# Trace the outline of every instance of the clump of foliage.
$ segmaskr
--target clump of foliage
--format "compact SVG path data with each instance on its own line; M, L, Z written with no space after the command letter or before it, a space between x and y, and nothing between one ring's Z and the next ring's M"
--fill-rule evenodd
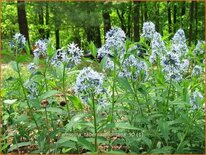
M171 41L163 39L160 33L156 32L155 25L151 22L147 22L143 24L143 32L139 42L132 42L127 39L124 31L119 28L112 28L106 35L106 42L101 48L97 49L93 43L88 44L93 59L83 57L84 52L76 43L71 43L65 47L56 50L50 40L40 40L36 42L33 61L27 67L27 71L22 70L23 63L27 57L21 54L22 50L26 51L28 55L30 51L24 37L20 34L15 35L11 48L15 55L16 60L11 62L10 65L15 73L14 75L3 79L2 93L3 101L3 121L2 144L1 148L4 153L25 151L29 153L134 153L149 153L153 154L162 153L204 153L204 113L203 94L204 90L203 75L203 66L204 42L199 40L196 47L188 47L183 29L179 29L175 34Z

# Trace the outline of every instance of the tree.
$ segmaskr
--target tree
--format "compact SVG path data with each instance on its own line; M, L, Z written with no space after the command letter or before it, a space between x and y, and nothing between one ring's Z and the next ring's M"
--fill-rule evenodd
M86 29L87 39L88 42L92 42L90 41L95 42L93 43L97 46L95 47L101 47L101 39L100 30L100 26L99 25L97 26L89 26L84 29Z
M139 3L141 2L135 1L134 4L134 21L133 19L134 23L134 41L139 41L140 37L139 28Z
M111 29L111 24L110 15L108 11L104 11L103 9L102 17L103 15L104 29L104 36L107 34L105 33Z
M43 38L41 39L45 38L44 23L44 16L43 11L44 13L43 6L43 2L39 2L38 5L38 13L39 23L39 27L38 31L39 31L40 38Z
M190 24L189 29L189 47L191 44L191 42L193 38L193 26L194 12L194 6L195 2L193 0L190 5L190 22L189 26Z
M183 24L183 18L186 12L186 8L185 4L186 6L185 2L182 2L181 15L181 27Z
M168 1L167 0L168 14L168 32L171 33L172 33L172 25L171 12L170 2Z
M160 24L159 20L160 16L159 11L159 5L160 3L159 2L155 2L155 6L156 12L155 10L156 16L155 15L156 19L155 17L156 23L156 29L159 33L160 29Z
M50 36L49 23L49 4L50 3L46 2L46 27L47 25L46 30L46 38L48 39Z
M147 2L144 2L144 20L147 21L148 19L148 17L147 12L148 14L147 7Z
M127 36L133 40L138 41L143 23L147 21L153 22L156 26L156 30L162 34L168 30L170 34L174 32L179 28L183 28L188 39L191 31L193 36L189 38L191 43L197 39L204 39L204 25L204 2L195 2L192 10L191 7L191 2L173 2L168 0L168 2L141 2L143 1L135 2L61 2L27 2L18 0L18 2L7 2L2 4L2 38L6 39L6 42L12 38L14 34L18 31L18 26L20 32L32 43L41 38L49 38L56 43L58 49L61 45L65 45L73 41L76 43L81 44L83 48L87 48L87 44L89 41L93 41L95 45L99 47L107 31L109 31L112 26L117 27L121 27L125 32ZM191 19L195 26L191 25ZM5 42L4 45L8 46ZM14 10L18 8L18 11Z
M195 34L196 34L194 39L196 40L197 39L198 31L198 3L196 1L195 6Z
M26 16L25 3L24 1L17 1L17 5L18 19L20 33L24 35L28 42L28 43L30 47L29 36L28 27L27 20ZM31 53L32 55L32 50Z
M132 4L130 1L128 9L128 14L127 27L127 35L130 39L131 37L131 22L132 8Z
M174 4L173 9L173 32L175 33L176 32L176 28L177 16L177 8L176 4Z
M125 14L125 10L123 10L125 9L121 10L118 8L117 7L116 12L119 18L122 30L126 33L127 33L126 28L124 14Z

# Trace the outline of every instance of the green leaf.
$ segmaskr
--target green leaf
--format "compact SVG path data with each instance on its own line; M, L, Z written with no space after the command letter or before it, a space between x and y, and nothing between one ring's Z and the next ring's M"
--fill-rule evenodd
M18 63L15 61L11 61L10 64L13 70L17 72L18 72ZM20 67L19 65L19 69L20 71Z
M66 130L68 130L68 131L72 129L73 127L73 129L76 128L76 127L78 124L82 119L85 115L86 114L77 114L79 115L75 115L74 118L73 116L70 122L66 125Z
M31 145L31 142L20 142L22 143L18 143L11 146L8 150L8 152L10 152L18 148Z
M142 95L147 96L147 94L146 87L142 85L142 86L138 88L138 90Z
M58 140L56 144L59 146L57 147L63 147L72 148L76 149L76 145L74 141L71 141L71 139L66 137L61 138L60 140Z
M125 152L120 150L116 151L111 151L105 153L112 154L125 154Z
M83 105L81 101L78 97L74 96L70 96L68 97L69 99L73 104L73 105L76 110L83 109L84 106Z
M73 149L70 147L68 147L69 145L65 148L62 148L62 153L64 153L64 154L69 152L69 151ZM56 150L55 148L54 150Z
M37 81L35 82L40 81L44 78L44 75L39 71L35 71L37 72L33 72L29 78L33 80L31 81Z
M168 154L172 153L172 147L170 146L167 146L163 147L159 149L154 149L149 153L154 154Z
M169 127L168 123L162 120L160 120L159 123L159 127L161 134L162 132L163 138L164 138L166 142L168 142L169 136Z
M118 83L124 88L128 90L130 91L128 92L133 92L131 87L127 79L122 77L119 77L118 79Z
M53 107L49 107L48 106L47 111L53 113L57 113L59 115L67 115L67 112L61 109L62 108ZM39 111L46 111L44 109L40 109Z
M104 56L100 63L101 70L102 69L103 69L105 65L106 61L108 58L107 56Z
M30 48L27 40L25 47L25 50L27 55L30 55Z
M58 67L56 67L56 73L59 79L63 79L63 63L61 61Z
M33 108L41 109L42 106L41 105L38 99L36 98L33 99L32 100L31 98L30 103Z
M39 57L35 57L34 56L33 61L35 64L36 65L40 64L39 63Z
M127 122L119 122L121 123L116 123L115 126L115 128L123 129L134 130L142 130L142 129L134 127Z
M30 118L25 114L21 114L23 115L18 116L15 121L16 123L25 122Z
M144 136L140 139L144 140L142 141L145 142L150 149L152 146L152 141L148 138Z
M8 100L10 99L2 101L6 104L10 105L14 104L17 100L17 99Z
M84 138L79 137L78 140L78 144L79 142L82 146L83 144L83 148L87 149L93 152L95 152L95 146L86 139Z
M100 132L104 130L112 129L116 126L115 125L114 123L107 123L107 122L103 124L98 128L98 132Z
M41 100L46 99L50 97L60 93L59 91L55 90L51 90L49 91L44 93L38 98Z
M22 55L18 56L19 57L15 60L19 63L20 63L28 61L30 58L30 56L26 55Z
M89 45L89 48L93 57L96 58L97 52L97 50L94 43L92 41Z
M52 45L52 43L48 43L47 46L47 53L50 58L55 54L55 50Z

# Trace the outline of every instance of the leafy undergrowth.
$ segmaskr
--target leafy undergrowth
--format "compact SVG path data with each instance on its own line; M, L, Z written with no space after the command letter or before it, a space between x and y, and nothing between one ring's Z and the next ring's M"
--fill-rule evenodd
M167 36L162 37L155 29L154 23L146 22L143 28L143 33L139 42L128 41L123 31L118 28L111 29L106 35L106 43L98 50L92 42L88 47L93 58L85 58L83 50L73 43L56 51L49 40L40 40L36 42L32 63L26 64L28 56L20 53L23 49L29 54L29 50L22 34L15 34L14 43L11 49L15 54L15 60L6 65L2 66L3 73L2 82L3 115L2 136L2 144L1 149L3 153L71 153L113 153L146 154L197 153L204 153L204 108L203 99L204 85L203 66L204 42L198 41L197 46L187 47L184 31L180 28L170 41Z

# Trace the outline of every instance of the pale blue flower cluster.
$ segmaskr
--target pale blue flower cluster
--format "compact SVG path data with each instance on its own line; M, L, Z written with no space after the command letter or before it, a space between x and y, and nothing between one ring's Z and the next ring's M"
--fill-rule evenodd
M13 37L13 39L10 43L9 41L9 46L14 50L16 50L20 51L25 47L26 43L26 38L24 37L25 36L20 33L16 33Z
M113 55L112 52L109 47L105 44L106 45L103 45L100 49L99 47L97 56L98 58L102 58L106 56Z
M122 70L119 74L120 77L125 77L133 80L137 80L141 75L143 72L144 77L147 77L148 73L148 69L147 64L143 61L137 59L134 55L130 55L129 57L124 60L122 66Z
M124 42L125 42L126 38L125 32L120 28L112 28L111 30L106 33L106 44L109 45L110 48L114 48L123 46Z
M37 97L39 92L38 89L38 84L36 82L32 81L33 82L28 81L26 82L25 82L24 86L27 90L29 94L28 97L31 99L36 97L36 95Z
M68 45L67 50L69 64L70 63L74 65L75 65L79 64L81 62L81 58L83 55L83 50L79 48L77 44L73 43L72 43Z
M155 25L151 22L144 22L143 25L143 34L141 36L146 38L147 39L152 39L156 31L155 29Z
M164 56L163 57L161 63L163 68L163 72L167 73L166 74L166 80L169 81L171 80L178 81L182 80L182 78L184 74L187 70L189 66L189 60L186 59L180 60L179 55L176 53L174 53L170 51L171 52L169 52Z
M57 66L61 63L59 62L66 63L67 67L70 68L71 68L76 65L80 63L81 62L81 58L83 55L83 50L79 48L77 44L73 43L71 43L64 49L59 49L57 50L57 54L53 57L52 62L53 65Z
M75 93L80 96L80 97L85 104L88 103L88 99L92 97L92 96L95 97L99 96L97 100L100 101L100 99L102 104L102 99L101 94L105 93L105 89L103 87L103 78L104 78L103 74L99 73L95 71L91 68L90 67L86 67L82 69L77 77L76 82L74 88Z
M120 28L112 28L111 30L106 33L106 41L104 45L100 48L98 49L98 53L97 57L99 58L103 58L104 56L113 55L111 56L119 54L121 55L125 50L124 46L126 39L126 35L124 31Z
M105 56L106 60L104 66L103 65L104 69L108 70L106 69L110 70L108 69L113 69L114 67L114 62L110 59L112 58L106 57Z
M203 95L198 91L197 91L193 92L193 93L190 97L190 104L192 109L194 109L194 110L199 108L199 103L198 105L199 102L197 101L201 101L203 99Z
M152 54L151 54L149 59L150 63L154 63L156 61L157 57L161 57L160 58L167 52L164 42L163 42L161 34L157 32L156 31L153 35L151 43Z
M162 63L163 68L163 72L167 73L166 74L166 79L167 81L171 80L178 81L182 80L183 76L188 69L190 63L188 59L184 59L184 58L188 53L188 49L186 44L186 40L184 31L181 29L179 29L175 34L173 38L172 39L172 46L169 52L168 52L162 56L161 65Z
M38 69L37 65L34 64L36 63L32 63L28 64L27 68L30 73L31 71L31 73Z
M41 39L37 41L36 40L35 45L36 48L33 52L33 53L35 57L46 56L47 54L47 45L49 41L49 40L46 39L42 40Z
M186 39L184 31L181 29L179 29L175 34L173 38L172 39L172 46L171 50L173 53L177 53L179 56L180 57L184 56L188 54L188 49L186 43Z
M151 47L151 54L149 58L150 63L152 63L152 64L156 62L157 58L161 58L167 51L165 45L165 44L160 33L156 32L155 27L155 25L151 22L145 22L143 25L143 34L141 36L151 41L150 45Z
M193 68L192 72L192 76L200 75L202 72L202 67L198 65L197 65Z
M197 54L195 55L200 55L205 53L205 41L202 41L198 40L198 42L194 50L193 49L193 53Z

